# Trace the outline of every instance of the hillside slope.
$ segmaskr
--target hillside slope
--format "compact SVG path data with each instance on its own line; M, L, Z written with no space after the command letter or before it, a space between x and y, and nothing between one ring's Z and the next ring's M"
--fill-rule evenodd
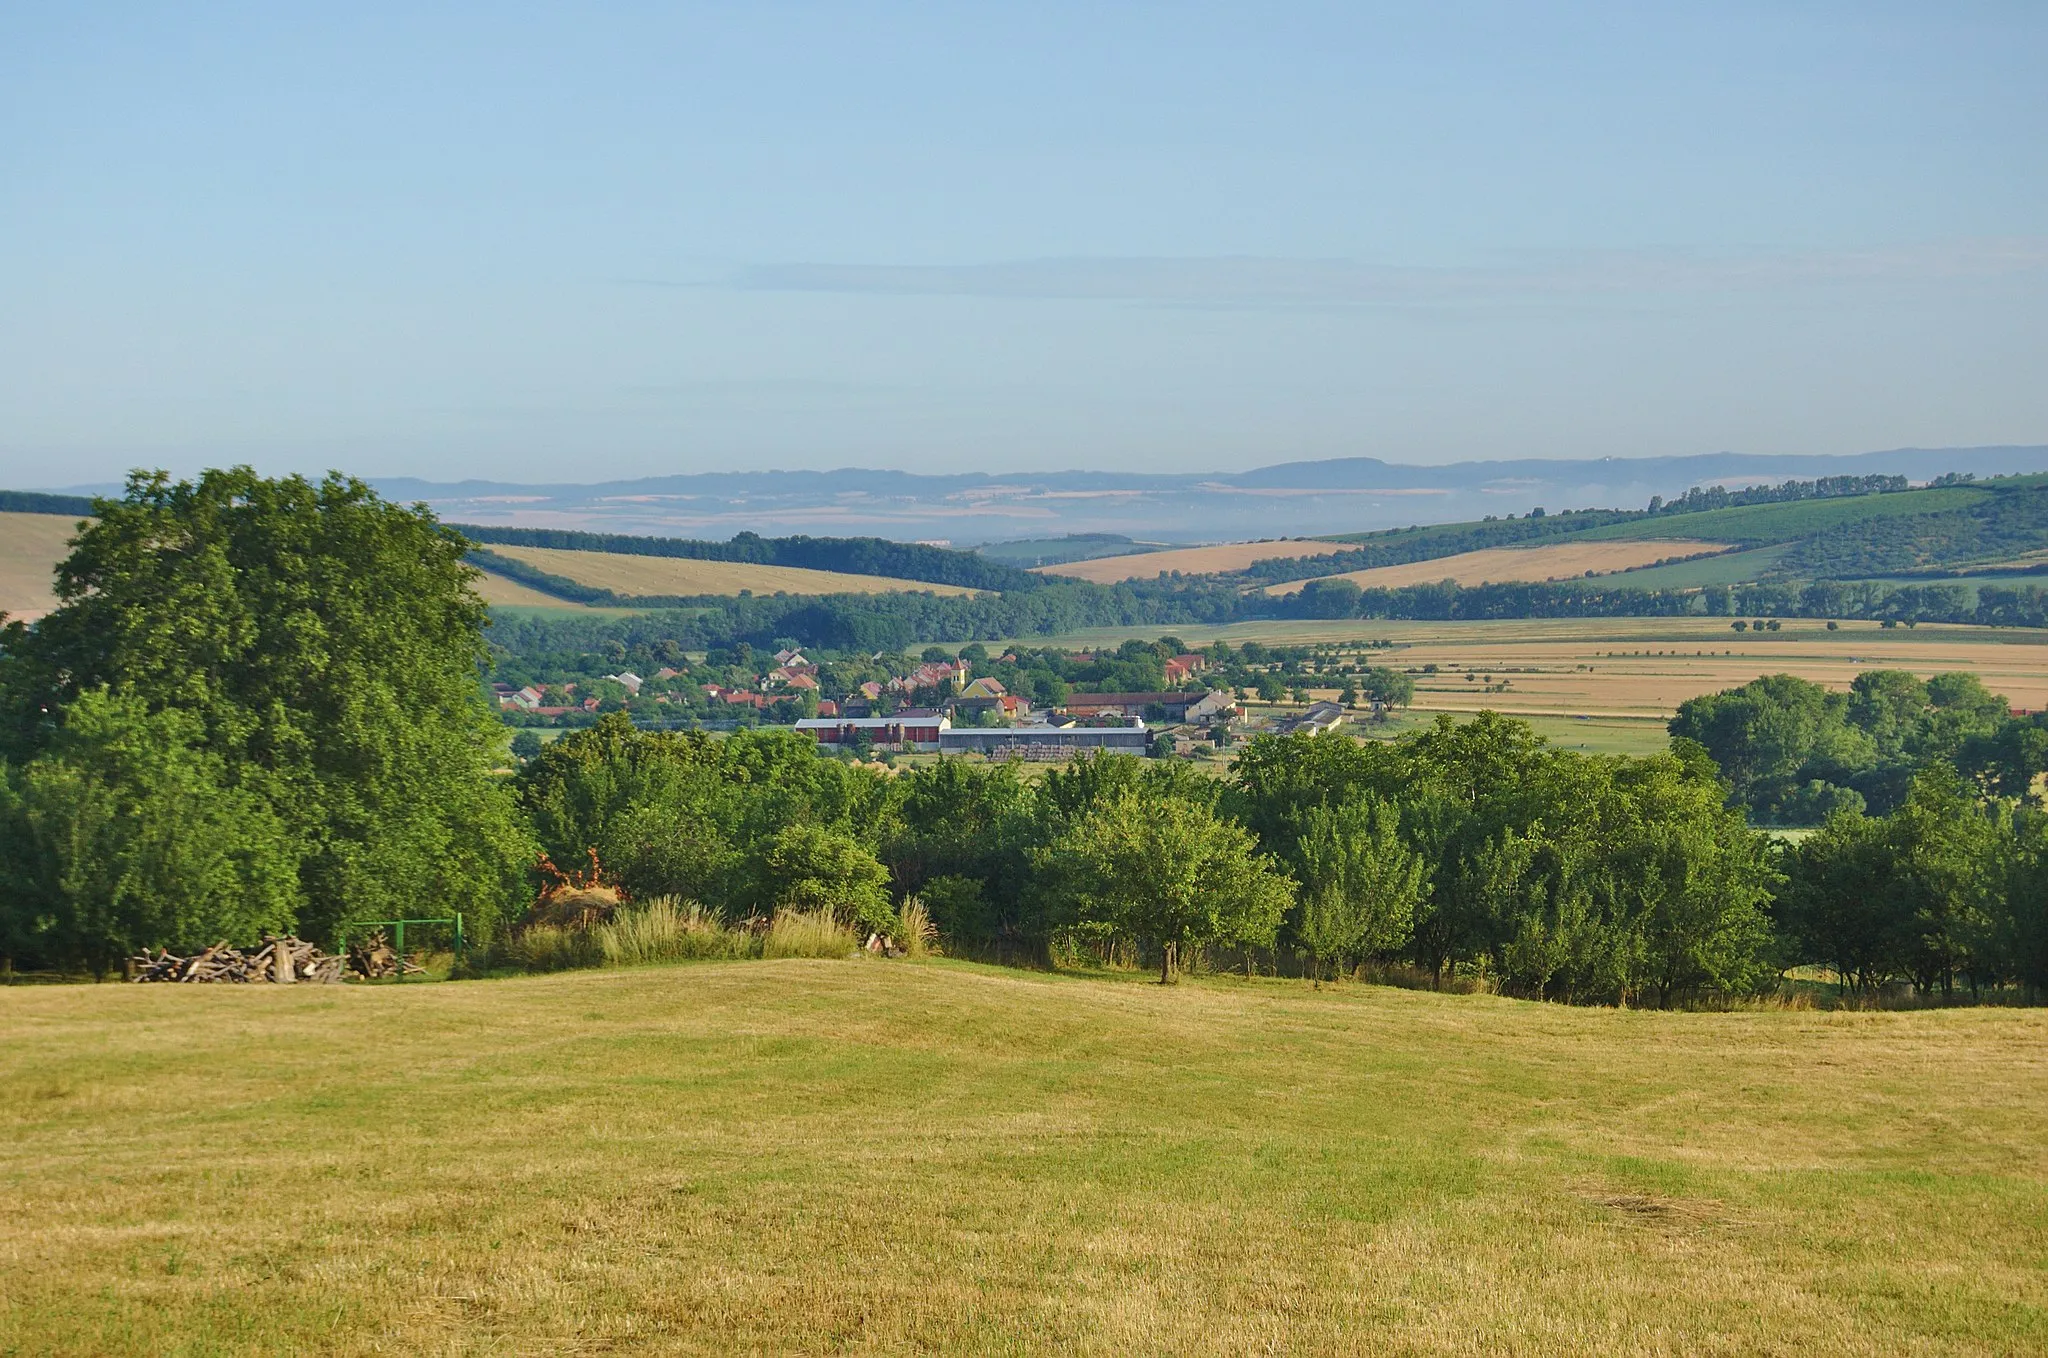
M0 1338L23 1353L732 1351L1642 1353L2037 1353L2048 1341L2048 1275L2038 1265L2048 1206L2048 1012L2004 1009L1865 1014L1616 1012L1367 987L1221 979L1176 986L876 960L705 965L444 985L253 988L94 986L0 988L0 1079L10 1091L0 1162L12 1209L0 1217Z
M76 517L49 513L0 511L0 611L16 619L33 620L55 607L56 599L52 591L54 567L69 553L66 544L76 531Z
M764 595L780 592L809 595L926 591L953 596L974 593L965 587L905 579L759 564L515 546L491 547L492 554L524 563L544 573L565 578L594 589L610 591L625 602L640 597L737 595L743 591Z

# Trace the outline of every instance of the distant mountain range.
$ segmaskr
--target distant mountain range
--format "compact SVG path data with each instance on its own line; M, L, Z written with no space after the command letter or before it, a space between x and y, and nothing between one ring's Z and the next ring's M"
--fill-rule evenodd
M1530 508L1637 508L1654 496L1673 497L1696 485L1745 485L1837 475L1902 475L1919 482L1955 471L1983 476L2048 471L2048 446L1900 449L1847 456L1715 454L1634 459L1478 461L1419 467L1362 457L1278 464L1242 472L1147 474L1089 471L939 475L860 469L819 472L739 471L661 476L583 485L370 478L381 494L404 501L424 501L451 522L583 529L606 532L722 539L743 530L765 534L862 535L966 545L1079 533L1117 533L1148 541L1200 542L1328 534L1526 513Z

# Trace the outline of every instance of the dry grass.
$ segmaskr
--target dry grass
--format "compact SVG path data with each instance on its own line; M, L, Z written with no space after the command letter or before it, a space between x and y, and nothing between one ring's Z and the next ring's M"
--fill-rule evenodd
M1285 539L1271 541L1225 544L1101 558L1036 568L1040 573L1061 575L1106 584L1132 579L1152 579L1162 572L1178 571L1184 574L1206 574L1242 570L1257 560L1328 555L1352 549L1355 545L1305 539Z
M1626 1013L1367 987L1216 979L1173 987L872 960L712 964L575 973L487 983L335 988L48 987L0 990L0 1186L0 1351L43 1354L909 1351L1114 1353L2033 1354L2048 1349L2048 1014L2038 1011Z
M761 956L767 959L792 959L845 958L858 950L860 941L852 928L836 919L830 909L822 907L814 911L781 910L776 913L761 941Z
M1602 575L1649 566L1661 561L1691 558L1726 550L1724 543L1650 539L1641 541L1572 543L1538 547L1487 549L1431 560L1344 573L1330 578L1349 580L1364 588L1395 588L1450 579L1467 586L1493 582L1538 582L1582 578L1589 572ZM1267 594L1292 594L1308 583L1303 580L1267 587Z
M493 543L489 550L588 586L609 589L622 596L733 595L745 590L761 596L782 592L794 594L876 593L903 591L926 591L948 595L972 594L967 588L902 579L767 565L498 545Z
M75 534L78 521L71 516L0 511L0 611L15 619L36 620L56 606L56 600L51 588L54 568L68 554L67 541Z
M594 930L606 966L622 966L706 959L733 959L751 955L757 941L746 931L726 928L721 918L696 901L679 901L661 896L625 909Z

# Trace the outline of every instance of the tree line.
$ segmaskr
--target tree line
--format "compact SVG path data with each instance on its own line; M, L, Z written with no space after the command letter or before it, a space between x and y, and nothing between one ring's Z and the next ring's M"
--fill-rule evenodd
M1706 749L1730 784L1732 800L1759 824L1817 826L1836 810L1891 812L1903 804L1914 776L1932 763L1943 762L1971 781L1981 795L2023 801L2036 798L2037 779L2048 770L2048 718L2042 714L2012 715L2006 698L1988 691L1973 673L1945 673L1923 680L1908 671L1880 670L1858 674L1845 694L1785 673L1763 677L1736 688L1687 700L1670 724L1670 733Z

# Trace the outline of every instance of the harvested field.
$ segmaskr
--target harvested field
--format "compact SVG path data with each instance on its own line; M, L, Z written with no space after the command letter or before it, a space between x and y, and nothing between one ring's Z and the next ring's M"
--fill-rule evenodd
M1491 582L1569 580L1651 566L1661 561L1685 559L1726 551L1724 544L1686 540L1652 539L1621 542L1577 542L1525 548L1495 548L1418 562L1348 572L1330 578L1353 581L1363 588L1395 588L1450 579L1467 586ZM1302 580L1267 587L1266 594L1284 595L1300 591L1308 581Z
M923 591L954 596L975 593L963 587L892 578L767 565L501 545L492 544L490 551L592 587L609 589L622 596L656 596L735 595L745 590L758 595L872 593Z
M474 584L475 591L486 603L495 607L521 607L584 610L583 605L551 595L493 572L483 571Z
M64 515L6 512L0 514L0 610L13 618L27 620L38 618L56 606L52 589L52 571L68 553L67 542L75 533L78 520Z
M839 960L692 964L477 983L394 986L49 986L0 989L0 1079L16 1095L0 1113L0 1350L26 1354L740 1352L1919 1354L2039 1353L2047 1348L2048 1012L1997 1008L1887 1013L1611 1011L1385 988L1215 977L1164 989L1135 977L1054 975L958 965Z
M1305 539L1288 539L1176 549L1079 561L1036 568L1040 573L1060 575L1106 584L1133 579L1152 579L1162 572L1179 572L1183 574L1211 574L1243 570L1257 560L1328 555L1353 549L1351 544Z
M1529 715L1668 717L1684 699L1744 683L1761 675L1786 672L1844 690L1859 671L1893 667L1922 675L1968 669L2024 710L2048 709L2048 631L1934 624L1887 630L1868 622L1844 622L1832 633L1818 620L1786 620L1778 632L1734 634L1727 619L1516 619L1496 622L1278 621L1215 627L1181 626L1169 630L1191 645L1256 640L1266 644L1334 644L1372 639L1393 640L1397 648L1372 655L1370 663L1412 671L1435 663L1438 674L1416 674L1418 711L1475 711L1483 708ZM1029 643L1080 647L1112 646L1139 633L1129 629L1093 629ZM1484 693L1486 673L1510 684L1505 693Z

